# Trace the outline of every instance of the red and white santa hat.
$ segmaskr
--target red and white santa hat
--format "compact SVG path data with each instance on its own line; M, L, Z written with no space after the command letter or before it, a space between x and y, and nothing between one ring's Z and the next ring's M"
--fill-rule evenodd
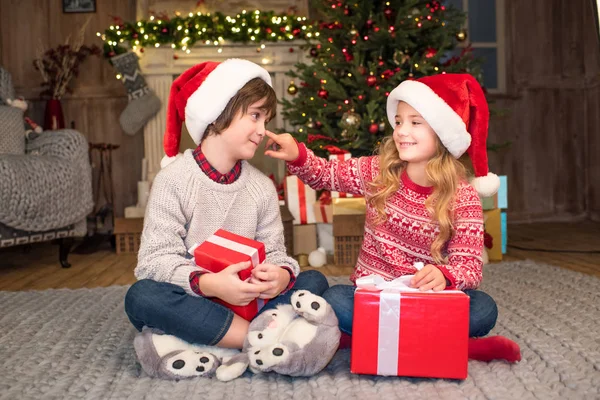
M163 144L166 155L161 162L161 167L164 167L176 159L179 153L182 123L185 122L187 129L195 144L199 145L208 125L214 122L221 114L230 100L246 83L255 78L261 78L272 87L270 75L265 69L250 61L241 59L229 59L222 62L203 62L192 67L176 78L171 87L167 111L167 121Z
M429 124L436 133L445 147L455 158L459 158L467 151L473 166L475 177L471 182L479 194L485 197L490 196L497 192L500 184L498 176L489 172L486 144L489 120L489 109L483 90L475 78L469 74L439 74L418 79L404 81L391 92L387 100L387 114L390 124L394 127L398 102L404 101L415 109Z

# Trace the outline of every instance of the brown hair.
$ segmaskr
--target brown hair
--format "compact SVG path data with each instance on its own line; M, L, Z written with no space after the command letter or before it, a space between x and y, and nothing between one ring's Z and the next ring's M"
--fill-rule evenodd
M431 246L431 253L436 263L445 264L447 261L443 255L443 250L446 243L453 235L453 228L454 216L452 211L456 193L461 181L466 180L466 171L462 163L452 156L437 137L437 151L433 158L427 162L426 173L434 188L433 192L424 203L433 221L438 223L440 231ZM379 147L380 169L378 176L369 184L370 194L367 200L377 213L375 223L380 224L386 221L385 204L387 198L397 191L399 186L400 175L406 167L407 163L401 160L392 137L390 136L384 139Z
M229 101L226 107L216 120L208 126L203 136L203 139L212 134L219 134L230 126L233 120L239 113L243 114L247 112L249 106L259 101L265 99L260 109L267 114L268 121L276 116L277 98L275 92L272 87L260 78L254 78L246 83Z

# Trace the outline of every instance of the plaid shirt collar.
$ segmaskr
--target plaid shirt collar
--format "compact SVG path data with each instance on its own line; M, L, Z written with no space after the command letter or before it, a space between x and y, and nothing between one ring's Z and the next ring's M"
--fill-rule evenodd
M202 153L200 145L193 151L194 158L202 171L212 180L218 183L223 184L230 184L236 181L239 177L241 173L241 161L237 161L233 168L228 172L226 174L222 174L213 167L208 161L203 153Z

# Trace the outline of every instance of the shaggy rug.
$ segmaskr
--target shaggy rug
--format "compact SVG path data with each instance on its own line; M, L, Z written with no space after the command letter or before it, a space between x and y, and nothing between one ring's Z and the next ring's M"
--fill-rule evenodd
M600 344L598 329L600 318L600 279L551 266L526 261L491 265L485 268L483 289L497 301L500 313L498 323L493 332L514 339L521 345L523 360L515 365L499 362L486 363L473 361L469 362L469 377L464 381L352 375L349 371L350 350L340 350L324 372L310 378L292 378L271 374L253 375L248 373L227 384L209 378L175 382L152 379L143 373L136 361L132 343L135 332L124 314L122 303L127 287L69 290L54 290L23 292L0 292L0 399L236 399L240 398L275 399L393 399L600 399ZM331 283L342 283L342 278L334 278Z

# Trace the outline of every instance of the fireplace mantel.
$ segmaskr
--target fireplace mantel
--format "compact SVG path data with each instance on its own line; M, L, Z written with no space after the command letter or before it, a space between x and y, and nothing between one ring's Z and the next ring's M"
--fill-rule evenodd
M161 109L147 124L144 129L144 141L145 159L147 170L147 180L151 181L160 169L160 161L164 155L163 146L163 135L166 124L166 111L171 85L175 77L193 65L206 61L223 61L230 58L241 58L249 60L263 66L271 75L274 88L279 99L291 97L287 92L291 78L285 73L295 68L295 64L299 62L308 62L305 52L299 48L304 42L284 42L280 43L267 43L261 50L260 46L227 43L217 46L198 46L193 48L190 54L180 51L175 52L170 48L147 48L144 53L137 53L140 57L140 66L149 86L162 101ZM281 112L281 107L279 104L276 119L269 124L269 129L284 128L290 128L285 125ZM260 159L261 155L257 154L258 159L253 161L259 168L273 161ZM276 176L283 175L283 171L276 171ZM285 168L279 165L278 169Z

